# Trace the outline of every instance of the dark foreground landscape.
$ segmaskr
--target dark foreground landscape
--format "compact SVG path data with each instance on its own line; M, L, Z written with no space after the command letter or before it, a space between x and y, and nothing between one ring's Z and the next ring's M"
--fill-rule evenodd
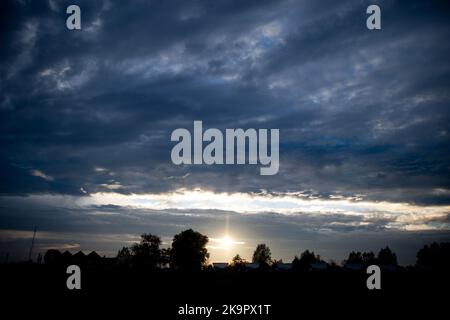
M360 271L331 270L321 271L290 271L282 272L264 271L234 272L227 270L195 272L185 272L170 270L154 270L124 269L111 266L83 266L82 271L82 290L67 290L66 285L67 275L63 266L53 267L48 265L26 264L1 265L2 296L7 297L3 309L13 308L8 302L20 302L21 308L14 309L17 316L23 313L34 313L40 310L55 311L61 308L72 314L93 314L118 316L123 314L127 318L133 314L140 314L149 319L206 319L205 315L178 315L179 308L186 306L212 306L214 310L220 310L208 318L213 319L294 319L329 316L345 316L349 318L364 318L368 315L384 316L396 311L403 315L420 313L430 314L445 312L448 301L449 275L444 270L438 271L410 269L402 269L392 272L382 272L381 290L368 290L366 286L367 273ZM223 315L225 304L270 305L269 315Z
M135 314L151 319L301 319L312 315L333 317L362 318L368 315L383 317L396 311L401 315L422 313L429 317L433 314L446 313L450 283L450 243L435 243L425 246L418 251L415 265L406 267L398 265L396 254L388 247L383 248L377 253L352 251L342 263L327 262L313 252L306 250L289 264L272 258L269 246L262 244L257 244L251 263L236 255L230 263L208 263L207 236L190 229L175 235L171 247L162 249L160 237L150 234L142 234L140 242L120 249L116 257L102 257L95 252L87 254L80 251L74 254L50 249L35 262L6 262L0 265L1 296L6 297L5 311L13 311L17 318L22 313L46 311L48 316L61 316L59 309L81 317L97 314L102 318L110 314L115 318L120 316L128 319ZM375 266L379 269L379 281L373 281L375 273L369 269ZM79 268L79 281L74 280L75 273L68 266ZM12 307L17 301L21 307Z

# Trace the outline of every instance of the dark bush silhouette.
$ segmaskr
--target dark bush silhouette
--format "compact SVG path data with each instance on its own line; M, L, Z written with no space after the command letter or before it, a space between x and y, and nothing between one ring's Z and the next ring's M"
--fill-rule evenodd
M395 253L391 251L391 249L387 246L386 248L382 248L379 252L377 258L377 263L381 265L389 265L396 266L398 265L397 258L396 254Z
M270 265L271 261L271 252L269 247L265 244L258 244L253 254L252 261L254 263L259 263L260 267L262 267Z
M375 264L377 263L374 252L357 252L353 251L351 252L350 252L348 257L347 260L344 260L344 264L357 264L368 265Z
M365 264L370 265L375 264L376 262L376 258L374 253L372 252L364 252L362 255L363 261Z
M128 247L124 247L118 251L117 258L117 264L120 266L128 266L132 263L132 259L133 257L131 251Z
M208 237L191 229L188 229L174 236L171 249L170 250L170 266L176 269L190 271L194 271L201 270L209 257L206 247L205 247L209 240Z
M433 243L430 245L425 245L417 254L417 260L416 265L419 267L434 269L449 270L450 266L450 243Z
M151 234L141 234L141 242L133 244L131 247L124 247L118 251L117 258L117 266L123 266L145 267L147 268L154 269L162 267L166 265L168 260L167 255L167 249L160 249L161 240L158 236Z
M161 255L160 266L163 267L168 267L170 264L170 262L171 248L164 248L166 249L161 249Z
M44 258L44 260L45 264L52 265L60 264L62 260L62 255L60 251L55 249L50 249L45 253Z
M318 255L316 256L313 251L305 250L301 255L299 259L296 255L292 263L292 267L295 271L296 270L306 271L311 269L311 264L315 262L319 262L320 260L320 256Z
M238 253L235 257L234 256L230 265L230 269L234 270L235 271L241 272L246 270L246 266L248 263L245 259L241 258L241 257Z

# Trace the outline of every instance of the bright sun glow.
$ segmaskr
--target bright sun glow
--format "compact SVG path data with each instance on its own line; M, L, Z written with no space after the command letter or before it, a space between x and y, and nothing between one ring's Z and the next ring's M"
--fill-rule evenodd
M226 249L230 249L233 246L234 242L231 237L227 236L224 237L219 239L218 238L218 242L222 248Z

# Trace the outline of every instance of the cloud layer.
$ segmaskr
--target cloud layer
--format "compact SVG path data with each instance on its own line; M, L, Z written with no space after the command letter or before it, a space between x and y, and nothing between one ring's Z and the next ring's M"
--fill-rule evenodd
M450 120L449 6L446 1L377 1L382 9L382 31L371 32L365 27L367 1L136 1L131 5L120 1L78 1L82 11L82 31L70 31L65 28L65 9L71 1L49 1L45 3L23 1L2 1L0 23L2 49L0 53L0 141L2 152L0 160L0 229L30 230L34 222L25 212L38 207L29 201L33 195L74 198L73 202L88 202L108 193L115 200L101 202L99 209L89 206L75 209L63 207L73 224L79 216L91 215L107 224L144 210L153 209L156 217L164 217L174 224L183 224L177 210L192 210L204 219L206 208L218 212L245 212L235 204L250 208L259 215L236 215L253 225L256 218L275 239L294 239L289 230L299 228L311 236L329 227L344 239L349 231L396 232L439 232L447 237L450 199L450 144L448 124ZM260 177L257 166L174 166L170 160L170 132L181 127L192 129L193 120L202 120L206 128L280 128L280 171L276 176ZM209 192L211 197L196 201L194 194L187 192L191 207L177 201L165 207L141 208L134 202L138 195L164 198L180 189L191 192L197 188ZM52 232L65 231L65 219L56 219L53 228L40 208L34 219ZM108 230L112 234L133 234L144 231L127 223L127 230ZM274 206L279 205L269 195L276 198L291 197L283 210ZM220 202L218 197L225 193L241 200ZM62 214L50 201L49 216ZM174 230L155 226L155 233L168 234ZM112 204L111 214L94 215ZM318 201L328 214L316 214ZM82 232L88 225L81 228L68 228L68 232ZM207 207L208 199L218 200L211 209ZM249 200L254 194L265 195L257 201ZM195 217L187 224L197 226Z

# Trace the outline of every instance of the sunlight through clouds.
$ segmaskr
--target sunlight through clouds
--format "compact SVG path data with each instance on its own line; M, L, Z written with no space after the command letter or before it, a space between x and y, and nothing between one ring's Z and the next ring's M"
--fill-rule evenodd
M393 220L390 226L394 228L405 228L417 230L438 229L448 228L448 224L432 225L426 222L446 217L450 212L450 206L422 206L405 203L355 201L351 198L323 199L307 199L297 194L278 194L223 193L217 193L200 189L190 190L184 188L173 192L154 194L123 194L112 192L91 194L87 197L79 197L76 201L80 206L101 205L112 205L156 210L175 209L188 210L192 209L207 210L225 210L232 211L242 214L254 214L271 212L283 215L298 215L305 214L328 215L336 214L361 216L367 219L376 218L384 218Z

